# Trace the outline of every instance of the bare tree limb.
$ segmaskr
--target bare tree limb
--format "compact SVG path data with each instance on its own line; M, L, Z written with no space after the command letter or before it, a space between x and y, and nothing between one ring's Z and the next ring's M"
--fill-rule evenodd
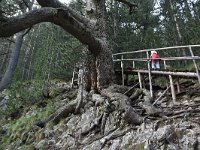
M80 42L90 46L92 47L100 44L98 40L93 35L93 33L90 25L87 26L87 25L83 23L87 23L87 19L83 20L81 20L84 18L79 18L77 21L77 15L69 13L72 12L68 9L45 7L40 9L29 11L29 12L19 16L9 18L8 17L6 22L0 22L0 37L7 37L12 35L18 32L33 26L34 25L41 22L51 22L58 25L68 32L76 37Z
M65 9L67 11L75 18L80 22L86 24L87 24L91 21L90 20L78 13L69 7L68 7L64 4L57 0L47 0L49 1L43 0L37 0L38 3L43 7L51 7L61 9Z
M9 39L5 39L8 41L12 43L15 43L15 41L11 39L7 38Z
M7 18L6 22L0 22L0 37L7 37L12 35L18 32L28 28L38 23L43 22L53 22L53 18L57 12L57 10L53 8L43 8L35 10L34 10L19 16L15 17L13 17Z
M133 11L139 6L135 3L131 2L127 0L115 0L117 1L125 4L128 5L129 9L129 14L133 13Z

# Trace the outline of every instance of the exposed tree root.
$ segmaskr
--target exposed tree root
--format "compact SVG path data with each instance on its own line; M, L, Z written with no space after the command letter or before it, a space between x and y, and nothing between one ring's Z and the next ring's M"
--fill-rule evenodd
M60 111L60 109L54 113L49 116L49 117L39 121L34 124L36 125L43 128L46 124L50 121L54 122L55 124L57 123L62 119L67 117L70 113L74 113L76 106L77 103L76 100L73 101L67 105L62 108Z
M143 94L143 90L141 89L136 89L136 90L130 97L131 100L134 101L138 99L141 94Z
M82 132L81 135L81 136L85 136L94 130L96 129L94 128L101 128L98 126L100 126L103 115L102 115L98 118L97 119L94 123L95 124L91 124L93 125L87 130Z
M105 139L105 140L102 144L99 150L103 149L105 146L107 142L108 144L108 141L115 139L119 137L122 137L123 136L132 130L134 129L132 128L128 129L129 130L119 132L112 135L110 137Z
M125 131L120 132L116 131L121 125L125 125L124 122L133 126L140 125L143 123L148 123L150 120L154 122L155 121L154 127L153 127L156 132L160 125L173 120L179 118L189 119L188 116L194 116L200 113L200 109L197 107L200 105L198 102L194 104L195 103L184 105L177 105L170 107L159 107L158 109L159 104L155 105L159 100L162 95L154 102L150 95L150 92L144 89L127 89L127 87L119 86L114 85L106 89L101 90L100 93L101 95L90 93L92 103L99 103L95 105L88 105L88 107L93 107L98 109L101 115L96 118L91 126L87 130L83 131L76 136L71 135L75 138L76 143L75 146L78 150L99 140L103 141L100 147L100 150L104 148L108 145L109 147L109 141L123 136L130 131L135 129L131 128ZM37 123L38 126L44 127L47 122L51 121L57 123L63 118L67 118L70 114L74 114L83 113L82 108L84 108L86 103L88 100L88 94L79 87L77 98L73 101L71 101L68 105L64 106L61 110L54 113L47 118ZM176 150L180 150L176 132L170 127L166 131L164 139L162 139L163 144L169 144L173 145ZM113 111L118 116L115 116L115 123L111 125L112 129L108 132L106 132L110 125L108 122L109 115L112 115ZM87 140L82 140L86 137L87 135Z
M127 123L130 123L134 125L138 125L142 123L143 118L138 115L131 106L130 103L130 98L125 95L120 93L116 93L116 92L109 88L107 89L105 89L101 91L101 94L107 97L112 101L116 101L120 102L120 111L121 109L124 113L124 116L123 117L126 122L127 120Z
M51 121L56 124L62 119L68 117L69 115L70 114L75 113L73 114L80 112L80 108L84 107L85 103L84 101L83 103L83 99L87 97L87 93L86 91L82 91L81 87L80 89L79 87L77 98L74 100L70 102L70 103L58 110L54 113L49 116L49 117L39 121L34 124L36 125L43 128L49 121Z
M80 142L81 144L81 146L89 145L94 142L103 138L106 136L107 136L116 130L117 130L117 128L113 128L115 129L112 129L106 133L103 134L105 135L100 135L102 134L98 135L92 136L90 139L84 142ZM81 149L80 146L79 149Z
M84 91L83 90L83 85L82 83L79 87L78 92L77 99L76 97L77 102L76 109L75 107L75 112L73 113L77 114L80 113L80 110L83 106L83 97L84 99L83 94Z

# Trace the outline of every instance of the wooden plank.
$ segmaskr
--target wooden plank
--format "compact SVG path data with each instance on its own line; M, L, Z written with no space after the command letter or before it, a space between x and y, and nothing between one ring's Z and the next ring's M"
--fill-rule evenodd
M194 72L179 72L165 71L151 71L151 74L169 75L175 76L190 77L197 77L196 73ZM138 73L136 72L144 73L148 73L148 70L132 70L128 72L135 72Z

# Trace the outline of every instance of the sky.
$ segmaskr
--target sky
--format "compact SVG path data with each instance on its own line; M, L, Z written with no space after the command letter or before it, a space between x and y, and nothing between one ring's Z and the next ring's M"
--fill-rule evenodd
M64 3L68 3L72 0L59 0L59 1Z

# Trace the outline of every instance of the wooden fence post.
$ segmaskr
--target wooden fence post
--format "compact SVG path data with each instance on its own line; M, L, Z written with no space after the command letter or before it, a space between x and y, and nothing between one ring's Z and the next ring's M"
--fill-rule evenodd
M199 84L200 82L200 76L198 67L196 63L195 59L193 59L194 67L195 67L198 80ZM194 55L190 44L189 47L189 48L191 56L194 57Z
M135 67L135 61L133 61L132 64L133 70Z
M122 84L124 87L124 66L123 59L123 55L121 55L121 67L122 79Z
M138 80L139 78L140 89L142 89L142 81L141 74L142 73L138 72Z
M148 69L149 81L150 91L151 97L153 97L153 93L152 82L151 72L150 59L148 52L147 50L146 55L147 55Z
M164 62L164 69L166 70L167 69L166 60L162 61Z
M176 101L176 97L175 90L173 82L173 79L171 75L169 75L170 85L171 89L172 97L174 104Z
M179 79L178 77L176 82L177 92L180 93L180 84Z

